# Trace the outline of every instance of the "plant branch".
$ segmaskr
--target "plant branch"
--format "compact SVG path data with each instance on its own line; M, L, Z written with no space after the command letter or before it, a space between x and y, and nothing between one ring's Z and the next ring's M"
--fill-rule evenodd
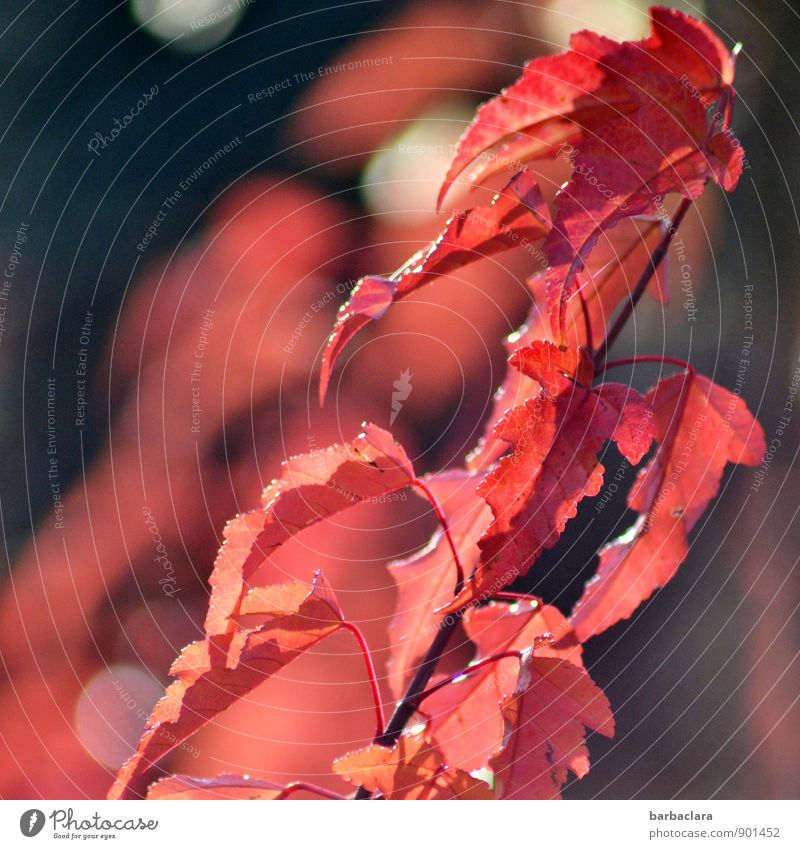
M358 626L350 622L344 622L343 627L353 634L359 646L365 665L372 694L376 715L376 738L383 734L385 726L385 721L381 696L373 661L365 636Z
M375 737L374 744L391 747L396 743L407 723L416 710L421 695L424 691L445 649L462 611L446 617L440 625L436 635L420 664L402 699L398 704L383 734ZM353 798L358 799L371 799L371 793L360 787Z
M420 699L446 647L451 635L463 612L461 609L455 614L451 614L440 623L438 631L415 673L403 697L397 706L388 724L383 731L374 738L374 744L390 747L394 746L410 718L413 716ZM464 581L464 571L444 513L435 495L421 479L415 479L414 483L427 497L442 528L452 552L457 574L454 597L461 591ZM358 799L371 799L371 793L360 787L353 798Z
M485 659L428 689L428 683L465 608L461 608L442 622L434 639L416 671L403 697L382 734L376 735L374 744L389 747L394 746L422 700L462 675L468 675L485 665L512 656L520 657L518 652L504 652ZM596 374L606 367L607 354L629 319L647 287L666 256L672 240L692 203L692 198L683 198L669 227L654 251L631 294L593 358ZM441 525L453 555L457 573L455 597L464 584L464 572L444 514L435 496L422 480L416 479L413 483L423 491L430 502ZM579 291L589 350L592 348L590 318L585 297ZM657 358L660 362L686 366L692 378L694 370L690 365L666 358ZM362 786L355 793L354 799L370 799L372 794ZM505 593L497 597L519 600L515 594ZM726 105L725 119L726 125L730 119L729 101ZM613 365L624 365L626 360L618 360ZM641 357L638 362L650 361L648 357Z
M603 370L608 352L627 323L637 304L665 257L673 237L692 203L691 199L683 198L670 227L657 246L653 253L647 266L642 273L628 300L625 304L601 345L595 353L593 359L596 374Z

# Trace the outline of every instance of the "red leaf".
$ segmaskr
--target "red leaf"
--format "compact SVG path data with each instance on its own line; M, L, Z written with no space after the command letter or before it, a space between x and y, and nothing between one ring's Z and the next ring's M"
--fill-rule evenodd
M719 132L710 138L706 146L710 154L709 164L713 171L713 176L716 182L726 191L730 192L735 188L741 176L744 160L744 151L737 139L728 132Z
M594 376L593 362L584 349L562 348L549 341L534 341L528 346L517 350L509 359L509 364L518 371L529 376L537 382L546 396L555 397L569 390L575 383L585 386L590 386Z
M266 611L266 621L256 628L217 636L213 639L192 643L183 650L169 673L178 679L169 686L164 697L154 707L135 753L121 768L109 793L109 799L125 798L132 794L131 784L166 754L259 684L280 670L306 650L342 626L339 609L324 578L317 572L312 588L298 584L280 585L259 589L259 612ZM290 600L291 606L286 610L283 605Z
M600 235L631 215L651 215L657 213L665 195L674 192L693 199L701 194L708 179L715 178L730 190L741 172L741 146L734 149L732 141L716 141L707 153L703 150L707 129L706 113L689 91L670 78L650 83L635 112L612 121L583 142L575 152L573 176L556 196L557 216L543 247L551 267L548 273L548 304L553 333L560 342L565 336L567 303L578 284L577 274L584 266Z
M594 390L575 385L553 398L544 393L508 411L496 428L495 435L512 444L512 450L484 479L477 491L490 505L494 519L479 543L481 554L480 562L461 593L444 611L452 612L481 598L490 597L527 572L543 550L555 546L569 519L576 515L578 504L584 497L596 495L601 487L604 469L597 458L605 440L613 439L630 463L638 463L649 448L653 431L652 416L646 403L635 390L617 384L606 384ZM543 375L536 367L525 372L540 383ZM528 367L523 356L515 355L520 368Z
M225 529L225 541L216 560L210 580L212 591L205 626L208 635L230 633L235 627L231 619L236 613L248 581L273 550L304 529L343 510L370 499L408 486L415 478L411 463L404 450L389 433L373 425L365 425L365 431L348 445L337 445L289 459L283 465L282 475L265 489L262 498L263 508L233 519Z
M426 547L408 559L390 564L390 570L398 588L396 612L390 627L392 650L387 669L391 691L397 699L401 698L415 670L415 663L424 655L440 624L434 616L435 609L445 605L452 597L455 585L456 575L452 552L440 528ZM456 550L465 569L478 561L477 541L489 523L491 516L488 506L476 493L477 475L453 470L428 477L424 481L443 509Z
M542 657L529 653L523 660L516 691L503 701L502 710L505 726L503 747L490 763L495 774L496 788L503 799L557 799L570 770L580 779L590 770L584 727L612 738L614 731L614 721L607 699L584 670L560 658Z
M607 325L620 302L632 292L642 272L649 262L652 251L665 232L667 226L662 218L642 218L626 219L617 227L602 236L589 258L586 269L578 275L590 320L593 340L604 338ZM493 436L494 428L507 409L537 395L541 388L537 381L514 368L508 368L503 384L496 393L493 407L480 443L467 459L467 466L472 470L485 469L507 451L507 444ZM505 346L510 355L537 340L554 341L546 313L539 305L545 303L546 272L540 272L528 281L535 300L526 324L506 339ZM573 297L568 303L567 334L574 346L586 345L588 341L580 299ZM664 275L656 272L648 290L660 302L668 300Z
M237 619L248 626L248 630L255 628L263 631L268 621L269 633L278 645L287 648L304 650L329 634L332 625L338 626L346 619L332 590L319 571L315 576L313 592L309 594L307 585L299 582L294 582L257 587L249 591L242 601ZM263 620L256 625L252 624L252 618Z
M432 738L448 764L468 771L485 767L491 755L499 749L503 738L503 720L497 706L516 689L520 662L512 656L484 666L460 680L443 687L423 701L420 712L429 718ZM582 650L569 623L557 609L533 600L514 604L494 603L469 611L464 618L465 631L477 648L475 662L504 652L534 648L537 656L563 658L580 667Z
M573 34L568 53L538 58L527 64L520 79L478 109L476 117L462 137L438 198L440 206L451 184L473 161L503 141L510 144L495 157L488 157L489 167L481 167L475 177L484 178L506 167L553 155L561 144L577 144L593 136L608 122L634 111L641 105L641 91L662 81L673 88L682 88L710 106L723 88L733 81L733 68L728 51L706 25L673 9L651 8L651 35L643 41L619 43L586 30Z
M715 92L724 85L732 83L734 71L730 53L715 34L702 22L673 9L653 6L650 10L652 21L652 34L644 47L652 57L673 75L689 81L704 93Z
M426 731L403 734L393 748L373 744L339 758L333 764L334 771L351 783L362 786L371 793L379 793L389 800L410 799L418 800L445 799L459 799L466 800L491 799L492 795L488 785L465 772L446 765L440 752L431 745Z
M413 256L404 266L388 278L364 277L355 287L348 302L340 309L336 324L323 354L320 382L320 402L324 401L331 373L338 357L352 338L369 322L381 318L389 306L436 279L477 260L543 238L549 229L549 214L537 184L529 172L521 172L488 204L457 213L449 219L443 232L427 247Z
M189 776L177 775L166 777L155 782L147 789L147 800L153 800L272 800L279 796L284 788L273 783L254 779L248 776L230 775L225 774L212 778L194 778Z
M653 459L642 471L628 498L630 508L642 514L635 525L601 552L597 575L587 585L571 616L571 621L582 641L600 633L633 613L640 603L670 580L688 554L688 535L719 490L724 467L729 462L754 466L760 463L765 450L763 431L740 398L694 372L673 375L661 381L647 396L654 412L659 448Z

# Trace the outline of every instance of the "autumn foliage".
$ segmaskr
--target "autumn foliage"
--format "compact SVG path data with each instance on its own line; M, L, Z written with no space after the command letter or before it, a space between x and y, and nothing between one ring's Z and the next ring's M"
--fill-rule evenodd
M706 25L671 9L653 8L650 35L642 41L618 43L590 32L576 32L566 53L529 62L518 81L481 107L459 143L439 199L505 178L492 201L456 210L438 236L392 275L363 277L342 307L324 354L319 390L323 402L337 358L358 332L408 295L464 266L505 250L527 252L532 303L529 321L507 341L508 374L492 405L485 433L462 467L420 476L392 434L371 424L351 441L291 458L263 494L261 506L230 521L214 567L204 637L185 648L170 669L175 680L153 711L136 752L118 773L110 798L139 797L160 759L248 692L333 633L347 631L362 653L375 700L375 735L372 744L341 754L331 768L359 798L412 799L558 798L570 772L579 778L589 772L588 732L614 735L612 706L582 664L582 644L627 617L674 575L688 554L688 536L716 495L727 463L758 465L764 450L763 432L740 399L685 364L657 356L635 358L672 371L645 394L606 377L611 368L632 362L608 360L608 352L645 290L662 301L668 297L659 269L685 212L710 181L731 192L742 173L743 150L730 129L735 56ZM309 563L309 581L261 586L258 569L290 538L358 504L407 488L429 501L441 525L427 547L389 568L398 588L397 610L390 630L389 698L382 697L367 643L357 626L347 621L324 577ZM596 574L569 616L531 596L510 593L509 586L535 568L541 552L555 547L583 501L599 496L604 483L603 449L610 441L632 467L643 463L627 501L638 517L630 529L599 551ZM316 789L301 782L281 787L244 776L222 775L216 778L162 777L149 786L148 798L281 798ZM573 174L548 206L529 164L559 157L569 158ZM461 670L440 671L440 662L456 633L470 642L475 654ZM672 216L665 209L667 195L681 199ZM397 705L386 722L383 701Z

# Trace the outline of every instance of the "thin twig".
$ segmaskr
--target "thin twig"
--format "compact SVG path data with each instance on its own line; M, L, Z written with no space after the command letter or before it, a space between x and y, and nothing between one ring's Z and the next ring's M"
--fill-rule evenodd
M460 617L459 613L449 616L442 622L436 635L418 668L402 699L398 705L383 734L373 739L375 744L391 748L398 740L409 719L413 716L420 696L424 691L446 647L450 637ZM355 795L355 799L370 799L372 794L361 786Z
M463 608L445 619L415 674L406 692L395 711L383 734L375 738L375 744L391 747L395 744L422 698L437 689L439 685L426 692L427 684L446 647L452 633L463 612ZM596 374L605 366L607 353L620 334L654 275L665 258L673 237L692 203L692 199L683 198L668 230L652 254L650 261L640 277L631 295L593 358ZM464 572L443 513L433 494L421 480L413 482L422 489L428 497L445 532L453 554L458 576L455 595L457 596L463 584ZM355 799L370 799L372 794L361 786L355 795ZM586 303L582 297L581 302L584 309L584 319L590 332ZM690 370L690 379L695 371L686 364ZM730 116L726 108L726 123Z
M611 347L627 323L636 306L665 257L673 237L692 203L691 199L683 198L670 227L655 249L647 266L642 273L629 298L593 358L595 373L599 373L603 369L608 351Z
M408 721L416 710L420 695L425 689L446 647L450 637L463 611L459 611L445 618L440 625L437 633L383 733L376 735L373 742L377 745L392 747L399 738ZM421 479L415 479L414 484L423 491L430 502L446 537L452 553L457 575L454 598L460 593L464 582L464 571L444 513L435 495ZM372 797L370 792L360 787L353 798L358 799L368 799Z

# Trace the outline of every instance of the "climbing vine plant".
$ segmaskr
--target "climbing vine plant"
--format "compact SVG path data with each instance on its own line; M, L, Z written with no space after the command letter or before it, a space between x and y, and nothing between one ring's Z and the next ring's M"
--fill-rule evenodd
M362 653L376 708L373 743L337 757L331 769L351 786L351 799L556 798L570 772L580 778L590 770L586 731L613 736L614 720L609 701L582 665L582 645L624 618L673 577L688 553L688 535L718 492L726 463L758 465L764 452L763 432L740 398L680 361L655 354L612 360L609 352L645 291L661 301L668 295L660 267L686 212L710 182L731 192L743 171L744 152L731 130L735 56L705 24L674 10L652 8L650 35L642 41L619 43L587 31L574 34L567 53L532 60L515 83L480 108L459 143L440 194L440 206L457 181L476 187L511 176L490 203L456 211L436 238L391 276L362 278L340 311L323 357L320 388L322 402L337 359L352 338L406 296L472 262L504 251L527 250L532 262L530 319L508 341L508 369L482 437L462 467L420 476L392 434L370 423L350 442L289 459L264 493L261 506L230 521L213 569L204 638L184 648L169 671L175 679L153 711L134 755L120 770L109 797L281 799L300 791L337 799L345 796L300 781L281 786L243 776L157 776L157 762L233 703L334 632L349 632ZM347 620L322 573L308 583L258 584L258 569L278 547L303 530L370 499L408 488L429 501L441 526L427 547L409 559L389 566L398 588L387 679L393 708L388 719L369 647L358 626ZM509 592L509 585L535 567L542 552L555 546L582 501L600 496L605 474L599 455L611 440L629 465L644 464L626 498L635 524L599 552L596 572L569 616L533 597ZM529 163L568 158L573 174L547 205ZM618 366L651 363L669 373L645 394L607 377ZM454 674L439 672L440 661L460 626L476 649L472 663ZM679 201L673 215L665 210L668 195Z

